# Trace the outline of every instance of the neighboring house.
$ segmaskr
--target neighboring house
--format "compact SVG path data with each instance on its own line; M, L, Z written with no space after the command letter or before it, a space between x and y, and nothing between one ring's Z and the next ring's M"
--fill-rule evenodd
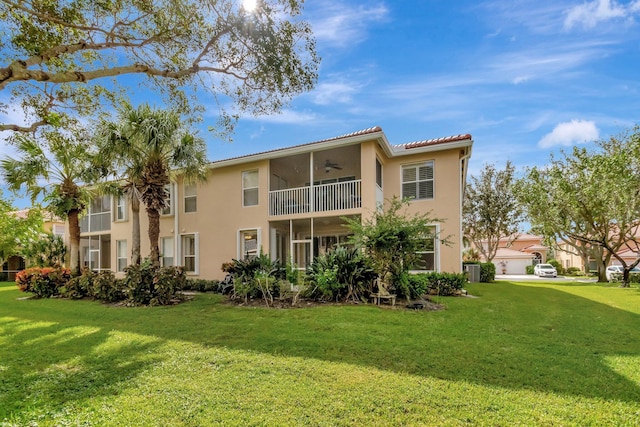
M43 211L43 227L45 232L50 232L64 239L65 237L66 225L65 221L50 213ZM11 255L2 266L2 271L7 273L7 280L14 280L17 272L25 269L27 263L21 256L15 255ZM30 209L22 209L13 212L16 217L26 219Z
M576 254L576 250L566 243L558 240L558 249L556 252L556 257L557 259L565 269L571 267L576 267L585 272L598 270L595 259L594 257L584 258ZM629 265L635 262L640 256L640 251L636 250L633 244L631 247L623 247L617 254ZM608 265L619 265L620 263L616 258L612 256Z
M495 265L497 274L525 274L527 266L546 262L547 258L548 249L543 243L543 236L522 233L516 239L510 242L511 238L504 238L500 239L498 248L495 256L492 261Z
M451 244L446 246L436 238L432 248L422 254L422 270L460 272L462 268L461 211L463 192L472 145L471 135L461 135L391 146L381 128L377 127L325 140L213 162L209 166L208 181L201 184L183 184L181 177L168 186L169 206L162 214L159 246L162 265L183 265L190 275L208 279L223 279L222 263L257 255L261 251L276 259L291 261L298 268L305 268L315 257L346 241L349 236L342 217L365 217L371 215L380 204L394 196L412 198L409 209L413 213L431 212L432 217L444 220L433 225L443 238L447 237ZM81 223L81 264L95 270L106 269L121 272L131 259L131 231L130 210L126 199L106 196L95 199ZM141 207L142 256L149 253L146 212Z

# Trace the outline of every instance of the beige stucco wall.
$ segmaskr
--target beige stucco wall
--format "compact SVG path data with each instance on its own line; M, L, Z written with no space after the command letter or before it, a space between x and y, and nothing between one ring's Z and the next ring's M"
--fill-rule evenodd
M408 213L431 211L431 216L442 220L439 224L441 238L447 238L449 245L439 245L437 260L439 271L461 272L460 218L461 154L460 148L401 156L390 158L380 146L377 140L360 142L360 176L362 183L362 208L340 211L272 217L268 217L269 163L267 159L219 167L215 162L210 170L207 182L197 185L197 213L184 213L184 186L179 176L174 186L174 215L160 217L160 238L173 236L176 243L183 234L198 233L199 270L197 276L208 279L220 279L224 277L221 267L222 263L238 257L238 238L240 230L259 229L261 250L267 254L271 245L270 222L313 217L318 219L315 231L340 234L345 232L335 221L339 217L345 215L369 215L374 212L376 204L376 157L383 165L383 189L385 199L401 195L401 171L402 165L434 160L434 200L412 201ZM131 213L130 206L126 221L112 222L110 255L112 270L116 268L117 240L127 240L127 257L130 262L131 242ZM242 203L242 171L259 170L259 202L258 206L244 207ZM141 238L141 252L143 258L149 254L148 222L143 204L140 214ZM175 263L180 263L179 251L174 250Z

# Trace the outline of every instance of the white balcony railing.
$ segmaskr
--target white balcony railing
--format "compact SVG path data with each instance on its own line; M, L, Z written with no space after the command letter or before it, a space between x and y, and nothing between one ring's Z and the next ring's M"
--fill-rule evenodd
M361 180L352 180L343 182L302 187L273 191L269 192L269 205L270 209L269 213L271 216L286 215L315 212L322 212L338 210L347 210L361 207Z

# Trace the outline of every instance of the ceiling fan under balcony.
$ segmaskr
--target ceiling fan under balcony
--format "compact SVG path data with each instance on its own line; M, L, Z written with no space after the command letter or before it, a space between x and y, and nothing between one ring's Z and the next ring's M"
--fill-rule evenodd
M342 167L337 163L331 161L327 159L325 163L325 172L328 173L333 169L340 170L342 170Z

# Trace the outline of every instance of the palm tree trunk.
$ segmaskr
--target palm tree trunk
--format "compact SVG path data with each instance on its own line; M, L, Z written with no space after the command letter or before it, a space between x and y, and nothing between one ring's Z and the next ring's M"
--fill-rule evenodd
M72 209L67 214L69 224L70 244L70 264L69 264L72 275L80 275L80 259L79 255L80 241L79 210L75 209Z
M160 226L159 219L160 217L159 210L147 207L146 209L149 221L148 233L150 244L150 255L149 255L151 262L154 267L160 267L159 254L159 248L158 241L159 243Z
M132 259L131 261L133 265L140 265L141 261L141 249L140 226L140 202L136 195L131 196L132 220Z

